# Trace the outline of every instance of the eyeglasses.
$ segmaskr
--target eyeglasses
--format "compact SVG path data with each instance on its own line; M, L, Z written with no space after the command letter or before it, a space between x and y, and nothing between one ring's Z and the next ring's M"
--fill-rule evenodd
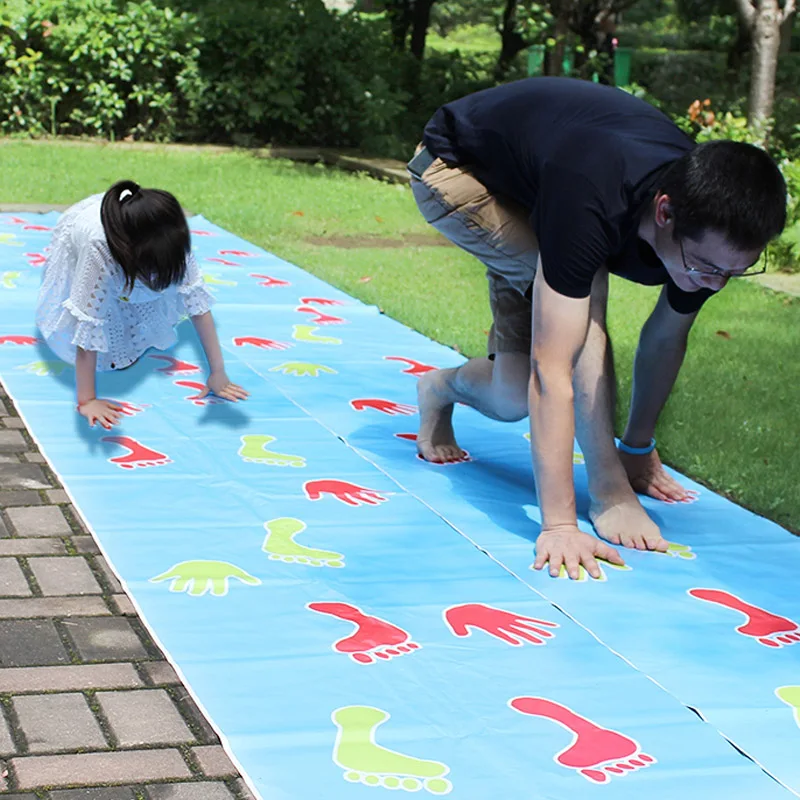
M731 278L746 277L766 273L768 261L768 248L765 248L763 255L763 266L757 269L754 265L741 272L736 272L732 273L713 267L709 267L706 269L701 269L689 266L686 262L682 237L679 242L684 268L687 273L716 277Z

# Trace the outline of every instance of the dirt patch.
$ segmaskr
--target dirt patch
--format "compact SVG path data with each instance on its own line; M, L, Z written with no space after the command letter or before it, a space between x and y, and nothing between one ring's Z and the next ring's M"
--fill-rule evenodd
M439 235L434 236L426 234L408 234L395 238L390 238L378 235L344 236L345 235L313 236L305 237L304 241L315 246L340 248L344 249L367 248L374 248L387 249L409 247L443 247L454 246L448 239Z

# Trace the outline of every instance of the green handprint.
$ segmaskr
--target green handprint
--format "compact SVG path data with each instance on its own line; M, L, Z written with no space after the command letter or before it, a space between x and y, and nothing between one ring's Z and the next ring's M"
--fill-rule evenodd
M255 586L261 584L261 580L228 562L203 560L181 562L174 565L170 570L150 579L150 582L157 583L170 580L170 592L187 592L190 596L199 597L210 591L213 596L220 597L228 594L228 583L229 579L235 578L246 584Z
M210 273L203 273L203 282L209 285L226 286L236 287L239 283L235 281L226 280L219 278L215 275Z
M608 579L604 569L606 567L621 571L632 571L631 567L627 565L619 565L611 563L599 558L596 558L600 572L600 577L593 580L605 583ZM576 582L586 582L591 577L582 565L579 568L579 575ZM569 575L565 566L562 564L557 577L560 579L569 579Z
M23 370L41 377L53 376L57 376L61 374L66 370L71 368L69 364L59 361L36 361L26 364L17 366L15 369Z
M22 246L22 242L18 240L15 234L11 233L0 233L0 244L11 246Z
M21 277L22 273L18 271L7 271L2 274L2 286L7 289L16 289L17 287L15 281Z
M666 555L686 560L693 560L697 557L690 546L674 543L670 543L666 552Z
M298 341L310 342L314 343L323 344L338 345L342 344L342 340L336 337L322 336L317 336L314 332L319 328L309 325L294 324L293 327L293 338Z
M266 445L276 441L276 437L265 435L241 435L242 446L237 454L246 462L261 463L274 466L288 466L298 468L303 468L307 465L304 457L279 453L266 449Z
M320 373L334 374L338 374L336 370L323 365L306 362L286 362L270 369L269 371L279 371L286 375L307 376L318 377Z

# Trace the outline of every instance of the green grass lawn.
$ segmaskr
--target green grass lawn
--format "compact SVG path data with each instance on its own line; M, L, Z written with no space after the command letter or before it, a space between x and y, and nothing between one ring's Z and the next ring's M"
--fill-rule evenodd
M438 240L419 215L408 188L318 167L264 159L239 151L223 154L162 149L143 151L101 145L37 144L0 139L0 203L71 203L124 177L172 191L187 208L298 265L421 332L468 355L482 354L490 321L482 265L454 247L435 246ZM800 459L797 452L800 403L800 299L791 299L749 283L733 282L706 306L692 331L690 349L676 389L658 425L659 451L665 461L686 474L796 532L800 532ZM613 280L609 321L615 346L623 420L630 389L630 370L639 330L659 291ZM404 243L399 247L378 246L380 238ZM324 239L360 246L344 247L319 244Z

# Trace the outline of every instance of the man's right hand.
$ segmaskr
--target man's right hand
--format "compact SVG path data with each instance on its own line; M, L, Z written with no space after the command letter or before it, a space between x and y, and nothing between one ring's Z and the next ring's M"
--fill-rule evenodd
M78 412L88 420L90 427L94 426L95 422L99 422L104 429L108 430L114 425L119 424L122 409L118 404L109 401L96 398L79 404L77 408Z
M543 528L536 541L536 559L533 566L540 571L549 561L549 572L552 577L558 577L563 564L570 578L577 580L579 576L579 569L582 565L592 577L597 579L601 577L601 571L596 559L600 559L624 567L624 561L616 550L595 537L572 526L564 526L552 529Z

